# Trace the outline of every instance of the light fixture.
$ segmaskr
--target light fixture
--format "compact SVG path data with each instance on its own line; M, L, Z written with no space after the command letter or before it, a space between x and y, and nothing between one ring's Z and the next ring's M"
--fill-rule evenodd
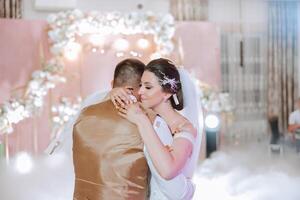
M117 52L116 55L118 57L123 57L124 56L124 52Z
M220 140L219 136L220 124L220 120L218 116L216 114L212 113L210 114L208 114L205 118L205 123L206 141L206 156L209 157L213 152L217 151L219 144L219 140Z
M15 168L17 171L18 172L22 174L25 174L30 172L33 166L33 162L31 157L28 153L24 152L21 152L17 154L15 160Z
M215 130L217 131L218 130L220 125L220 121L218 116L214 114L208 114L205 119L205 123L206 129Z
M113 43L113 47L118 51L126 51L129 47L129 43L126 39L122 38L120 38L114 41L116 42Z
M145 49L149 48L150 44L148 40L144 38L140 38L137 42L138 47L142 49Z
M139 54L138 53L134 51L130 51L130 55L135 56L133 57L137 57Z

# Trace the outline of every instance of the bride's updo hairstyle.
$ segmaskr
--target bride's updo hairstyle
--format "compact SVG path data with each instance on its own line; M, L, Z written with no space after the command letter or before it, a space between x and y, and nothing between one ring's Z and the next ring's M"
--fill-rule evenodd
M179 73L175 65L170 60L162 58L157 59L153 60L146 65L145 70L154 73L158 80L164 92L172 94L173 95L169 98L171 102L172 107L177 110L182 110L183 108L183 97Z

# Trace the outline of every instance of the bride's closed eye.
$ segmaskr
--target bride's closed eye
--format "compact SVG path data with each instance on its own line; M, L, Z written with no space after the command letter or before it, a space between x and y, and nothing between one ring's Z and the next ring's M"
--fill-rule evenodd
M145 83L147 84L144 84L144 87L148 90L152 88L153 86L149 84Z
M146 89L149 90L153 87L149 85L148 85L144 85L145 90ZM143 84L140 84L140 87L143 87Z

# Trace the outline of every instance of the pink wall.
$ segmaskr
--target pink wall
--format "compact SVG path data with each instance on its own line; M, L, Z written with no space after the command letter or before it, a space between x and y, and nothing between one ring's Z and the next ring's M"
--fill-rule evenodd
M103 54L97 53L83 53L79 60L71 62L67 62L64 74L67 78L68 82L65 84L61 84L51 92L51 96L47 97L44 110L34 119L28 119L15 126L15 130L9 137L10 150L12 154L22 150L33 152L33 140L35 127L38 134L38 152L42 151L48 145L50 134L50 104L57 104L58 97L76 97L81 93L83 97L95 91L110 88L110 83L115 65L124 58L117 58L112 49ZM46 22L42 21L10 20L1 19L0 22L0 88L0 102L2 103L12 97L11 93L17 88L26 84L30 76L33 71L40 68L40 44L43 44L44 49L44 53L48 58L47 43ZM209 23L195 22L181 22L176 25L177 29L175 37L175 40L181 39L184 52L184 57L183 64L188 70L193 71L200 80L204 81L216 86L220 86L221 79L220 70L219 36L215 26ZM149 62L149 52L141 59L145 62ZM178 50L177 49L171 57L177 62ZM22 94L20 90L17 94Z
M49 56L48 50L47 36L45 33L47 26L46 21L13 20L0 19L0 89L0 104L11 98L20 96L24 92L24 87L30 78L31 74L34 70L40 69L41 65L41 60L40 51L48 58ZM47 145L50 132L48 120L48 111L47 107L48 102L46 101L45 109L34 119L28 119L15 126L15 130L9 137L9 145L11 153L25 150L33 152L33 140L36 131L38 134L38 144L37 149L42 150Z
M220 58L220 43L219 34L215 25L211 23L205 22L177 22L176 29L175 38L181 39L184 55L183 66L192 72L194 72L197 78L202 81L215 86L218 88L221 86L221 81Z
M23 87L26 83L30 76L32 71L40 68L40 55L39 57L40 46L44 46L44 53L48 56L47 49L48 49L47 36L45 32L47 25L45 21L14 20L10 20L0 19L0 71L0 81L1 79L0 86L1 87L0 94L0 102L2 102L9 99L11 91L19 87Z

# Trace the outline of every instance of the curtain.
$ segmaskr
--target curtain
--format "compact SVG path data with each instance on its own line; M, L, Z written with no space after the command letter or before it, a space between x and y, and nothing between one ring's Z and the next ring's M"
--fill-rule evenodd
M172 14L178 22L179 21L192 21L207 20L208 18L208 0L171 0L170 3L170 9Z
M228 142L236 144L244 142L246 143L250 140L259 140L266 136L268 128L266 119L267 109L267 83L266 79L267 75L266 61L263 59L265 50L263 42L266 36L262 33L242 33L225 33L223 32L221 36L221 59L222 81L222 90L229 93L235 108L234 113L235 119L233 124L225 130L228 138L233 140Z
M0 0L0 18L21 18L22 16L22 1L20 0Z
M297 95L298 82L297 79L298 70L297 65L298 41L298 24L297 19L298 5L298 1L273 1L268 3L268 58L267 62L268 68L268 117L278 117L280 131L286 131L288 123L288 115L293 111L295 102Z

